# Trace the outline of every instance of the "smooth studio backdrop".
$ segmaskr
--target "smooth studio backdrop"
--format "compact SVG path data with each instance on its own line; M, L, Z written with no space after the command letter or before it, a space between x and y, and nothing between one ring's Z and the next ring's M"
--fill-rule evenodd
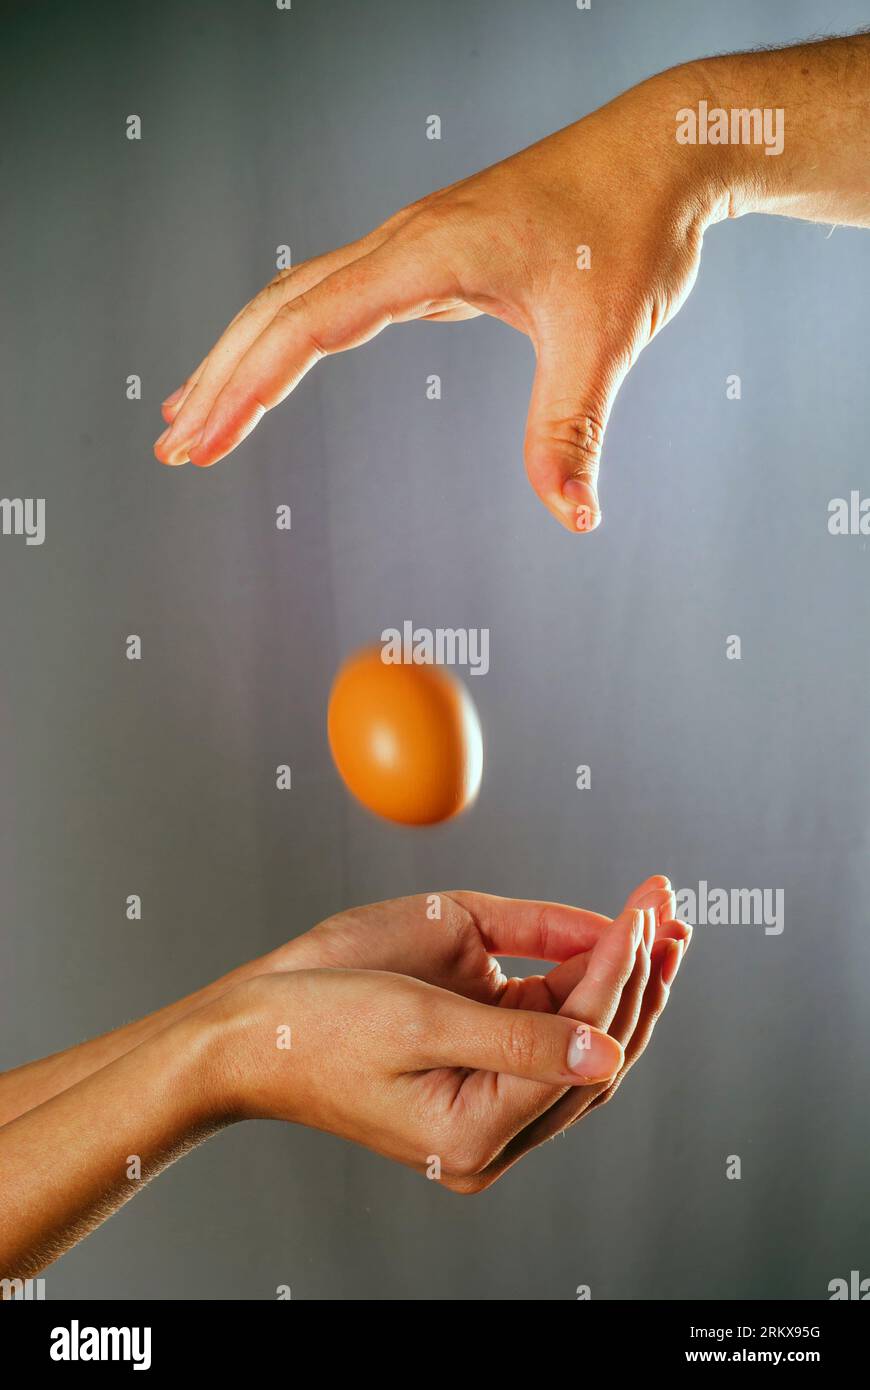
M603 529L575 541L547 515L525 482L520 449L534 358L527 340L494 321L403 326L319 367L234 456L211 471L161 468L151 457L160 401L191 370L231 316L275 271L276 246L290 244L295 262L362 234L397 208L574 120L654 71L703 54L856 29L868 19L859 0L789 3L597 0L583 13L569 0L296 0L286 13L267 0L3 5L2 496L46 498L45 544L0 535L0 866L3 1065L18 1065L152 1010L351 903L453 886L570 901L613 913L636 881L661 870L677 885L784 889L785 930L700 926L652 1048L612 1105L527 1159L492 1190L470 1200L328 1135L267 1123L234 1127L182 1161L48 1272L47 1297L272 1298L283 1283L300 1299L571 1299L583 1283L599 1298L825 1298L830 1279L870 1268L866 1178L870 1025L867 539L828 535L828 500L868 491L870 234L757 216L710 230L694 294L633 370L616 401L602 468ZM347 797L332 768L325 736L326 693L344 655L406 619L428 627L489 627L492 669L471 681L487 741L483 792L471 813L442 829L412 833L372 820ZM293 791L276 791L275 768L292 766ZM127 895L142 895L142 922L126 920ZM142 661L125 659L127 635L142 636ZM278 505L292 506L292 532L275 529ZM725 660L726 637L742 637L742 661ZM142 141L125 138L127 115L142 117ZM427 401L426 377L441 375L443 399ZM577 765L591 765L592 789L575 788ZM428 115L441 115L442 140L426 140ZM125 398L131 373L142 376L142 401ZM728 1155L741 1156L741 1181L725 1179ZM742 377L742 400L725 398L731 373Z

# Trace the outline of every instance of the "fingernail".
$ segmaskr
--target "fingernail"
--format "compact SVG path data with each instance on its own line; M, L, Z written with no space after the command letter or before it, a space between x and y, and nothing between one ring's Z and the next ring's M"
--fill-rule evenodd
M164 435L164 442L167 442L173 439L178 433L178 425L180 416L177 416L170 424Z
M670 918L668 922L669 933L674 940L681 941L685 951L690 943L692 935L692 928L689 924L677 919Z
M179 464L189 461L190 450L193 446L189 441L189 430L179 430L179 422L182 416L178 415L161 438L161 445L166 456L165 461L172 464Z
M633 944L636 951L645 933L645 912L642 910L633 910Z
M185 388L186 383L182 383L182 385L169 395L161 404L165 407L171 407L181 396Z
M650 907L645 909L644 944L648 953L651 949L655 936L656 924L656 914L654 908Z
M622 1065L623 1053L621 1046L612 1038L586 1024L580 1024L572 1036L568 1051L567 1062L568 1070L588 1082L604 1081L615 1075Z
M601 520L601 515L598 498L594 488L588 483L576 478L569 478L563 483L562 494L566 501L576 506L575 523L577 531L590 531L596 529Z
M662 981L669 988L677 974L684 952L683 942L673 942L662 966Z

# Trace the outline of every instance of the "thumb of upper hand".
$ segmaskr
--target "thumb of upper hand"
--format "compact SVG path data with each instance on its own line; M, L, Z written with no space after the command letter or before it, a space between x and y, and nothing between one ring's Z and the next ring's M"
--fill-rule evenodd
M627 367L605 357L576 321L554 328L537 345L537 367L529 409L525 441L525 467L531 485L550 512L569 530L582 533L593 530L601 523L598 478L603 439L612 404Z

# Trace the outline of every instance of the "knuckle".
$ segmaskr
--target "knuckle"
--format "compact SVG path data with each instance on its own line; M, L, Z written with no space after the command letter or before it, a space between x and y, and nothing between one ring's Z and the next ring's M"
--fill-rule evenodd
M540 958L545 961L552 959L549 953L553 944L553 934L548 906L544 905L536 916L535 927L539 941Z
M574 475L585 479L598 473L605 427L603 412L591 411L587 408L579 412L571 411L557 414L549 425L550 441L564 450L570 462Z
M455 894L442 892L440 896L442 907L442 916L439 923L440 937L440 946L444 954L445 961L451 971L477 964L481 947L481 939L472 914L456 900Z
M635 1046L637 1056L641 1056L650 1043L657 1024L662 1015L668 1001L666 997L655 1006L651 1012L647 1023L641 1035L637 1039Z
M509 1021L502 1038L502 1051L510 1071L519 1074L533 1073L541 1057L541 1045L525 1018L515 1017Z
M409 215L402 226L402 235L412 242L423 242L433 248L442 244L435 240L446 231L450 231L454 219L461 206L453 197L447 198L442 192L421 201L408 210Z
M395 232L431 205L438 194L431 192L418 199L398 209L387 218L371 235L378 236Z
M275 311L275 320L281 323L292 323L303 312L306 300L306 294L302 294L289 300L284 299Z
M437 1043L437 1039L431 1018L427 1018L416 999L409 998L397 1014L396 1025L401 1047L407 1056L418 1059L429 1054Z
M306 315L310 309L310 303L306 292L293 299L282 303L277 309L274 320L297 331L301 329L304 342L319 359L328 356L328 349L315 335L309 326L304 326Z
M438 197L438 189L429 192L418 199L406 205L392 216L391 221L399 220L403 223L431 209Z
M267 296L272 295L278 292L286 292L287 282L296 277L302 265L295 265L281 269L277 273L264 287L263 293Z

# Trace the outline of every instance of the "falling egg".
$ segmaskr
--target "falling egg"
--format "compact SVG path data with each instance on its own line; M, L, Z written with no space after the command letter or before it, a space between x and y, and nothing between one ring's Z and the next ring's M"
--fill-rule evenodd
M349 657L336 675L328 702L328 738L334 762L349 791L367 808L381 817L407 825L428 825L447 820L465 808L477 795L482 775L483 752L480 722L472 698L459 680L440 666L383 661L381 651L372 647Z

